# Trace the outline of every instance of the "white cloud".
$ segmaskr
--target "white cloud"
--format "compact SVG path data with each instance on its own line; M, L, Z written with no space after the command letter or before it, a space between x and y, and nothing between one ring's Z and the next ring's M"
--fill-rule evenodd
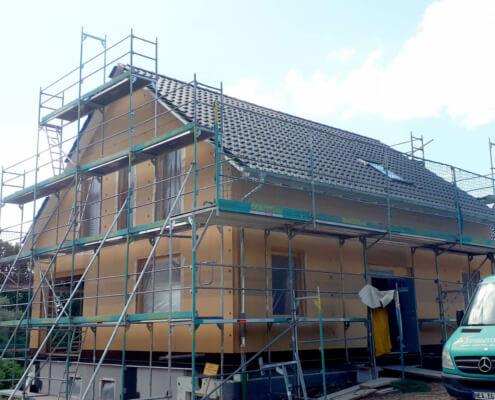
M415 34L402 45L401 49L386 62L380 49L371 52L360 65L343 74L332 73L322 68L309 75L302 73L296 69L290 69L285 76L282 89L274 94L260 93L255 80L242 80L226 91L241 98L279 109L283 103L285 110L312 118L347 118L363 113L379 115L386 119L404 120L424 117L447 116L465 127L474 127L495 121L495 53L492 42L495 35L495 0L441 0L432 4L427 8ZM329 58L342 60L353 56L355 51L350 48L330 52Z
M225 93L231 96L247 101L267 107L275 109L282 109L282 99L280 94L276 94L262 93L258 86L258 82L254 79L241 78L236 84L225 87Z
M352 57L356 52L355 49L351 48L343 48L345 49L335 50L331 51L327 56L327 60L330 61L336 61L334 60L341 61L345 61Z
M442 115L446 114L467 127L481 125L495 120L495 53L492 49L492 39L495 35L495 2L488 0L463 1L459 0L443 0L432 4L427 9L415 35L405 42L398 54L388 63L383 63L381 51L372 52L362 65L343 76L335 77L318 70L307 78L296 70L289 70L285 80L285 88L295 109L318 116L336 113L343 118L359 113L374 113L389 119L407 119Z

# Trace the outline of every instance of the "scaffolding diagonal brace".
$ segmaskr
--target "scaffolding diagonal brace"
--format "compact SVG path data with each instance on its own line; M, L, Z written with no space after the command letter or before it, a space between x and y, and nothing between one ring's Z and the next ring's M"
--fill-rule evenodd
M89 263L85 269L78 282L73 289L63 308L43 340L35 354L26 368L23 374L17 383L9 398L11 400L14 398L16 393L24 382L39 355L44 348L53 332L61 319L64 312L68 308L89 271L101 250L106 240L112 231L118 220L118 219L125 208L128 201L128 199L126 199L123 204L106 233L97 250L94 254Z
M166 228L170 223L171 219L171 215L177 204L183 192L193 169L193 166L191 166L171 207L168 215L164 222L160 231L160 235L158 236L140 273L135 283L132 291L128 298L126 303L121 313L113 331L101 356L88 383L84 392L80 398L82 400L86 398L96 377L100 368L104 361L112 343L127 313L128 308L132 302L142 280L152 260L162 236Z

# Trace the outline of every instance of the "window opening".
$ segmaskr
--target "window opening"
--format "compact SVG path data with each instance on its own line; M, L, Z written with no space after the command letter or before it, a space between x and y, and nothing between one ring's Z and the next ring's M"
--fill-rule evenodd
M155 220L162 220L166 218L170 211L173 203L176 197L179 192L182 181L182 165L181 152L178 150L161 154L156 158L155 169L156 190L155 193ZM179 199L171 215L179 214L182 211L181 202Z
M290 282L289 259L288 254L272 254L272 309L273 315L290 315L291 311L290 302ZM304 296L305 284L303 271L299 271L302 267L301 257L297 255L292 255L293 279L293 287L295 290L296 297ZM304 313L304 301L298 305L298 313L300 314Z
M141 282L137 299L137 309L139 313L162 312L176 312L181 310L181 290L182 285L181 278L181 273L182 257L177 255L172 258L172 280L171 284L172 296L172 303L170 307L169 288L169 256L157 258L149 266ZM139 271L142 271L146 260L139 260Z

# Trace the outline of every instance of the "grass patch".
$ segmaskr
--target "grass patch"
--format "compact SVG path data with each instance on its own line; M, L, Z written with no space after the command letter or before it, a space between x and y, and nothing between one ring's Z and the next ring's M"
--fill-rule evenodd
M393 387L403 393L426 392L430 392L431 388L429 384L425 382L409 379L405 378L407 379L397 381L392 384Z

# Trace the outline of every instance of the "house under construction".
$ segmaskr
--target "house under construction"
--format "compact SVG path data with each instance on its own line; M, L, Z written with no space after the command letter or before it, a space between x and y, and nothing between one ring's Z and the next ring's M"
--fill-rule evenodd
M14 300L0 304L16 318L0 322L7 335L0 359L17 361L24 369L22 376L4 377L11 389L2 393L10 398L36 397L36 392L56 398L102 399L235 398L319 397L328 394L333 383L368 372L372 377L383 357L394 358L402 350L408 363L434 365L444 342L455 327L455 311L464 307L478 279L494 272L495 243L491 237L494 180L462 169L397 151L379 141L229 97L222 90L196 81L184 82L158 74L157 43L131 35L108 47L106 40L82 32L80 65L41 91L36 155L1 170L2 239L18 246L18 254L0 258L0 295ZM373 312L362 303L358 293L367 283L381 290L396 289L399 297L388 308L390 347L384 356L375 350ZM89 41L101 45L101 52L87 56L85 49Z

